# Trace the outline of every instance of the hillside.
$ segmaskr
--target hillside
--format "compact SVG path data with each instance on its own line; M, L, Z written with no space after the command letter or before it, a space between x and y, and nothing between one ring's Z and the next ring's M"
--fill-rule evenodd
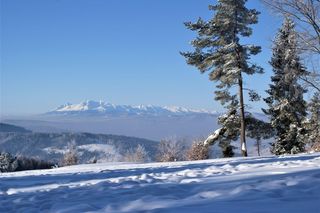
M0 212L141 212L199 212L203 213L216 212L248 212L299 213L303 212L314 213L319 212L320 206L320 153L291 156L255 158L237 158L201 161L164 163L138 164L102 164L82 165L46 170L31 171L0 174Z
M8 124L4 123L0 123L0 133L6 132L10 132L25 133L29 133L32 132L22 127Z
M73 143L77 146L79 154L80 163L85 163L90 162L94 157L100 162L119 161L124 153L130 148L136 148L139 144L144 146L149 153L152 160L154 159L157 142L145 139L124 136L82 133L0 133L0 151L8 152L14 155L21 155L29 157L37 157L41 159L56 162L60 162L64 154L68 149L68 144Z
M87 116L85 117L71 117L62 115L58 116L49 116L18 120L6 119L5 122L32 130L34 132L83 132L88 132L98 134L110 134L123 135L142 138L145 138L158 141L164 138L173 136L190 138L201 137L205 137L217 128L218 128L217 121L218 115L204 114L195 114L197 115L173 116L152 116L106 117Z

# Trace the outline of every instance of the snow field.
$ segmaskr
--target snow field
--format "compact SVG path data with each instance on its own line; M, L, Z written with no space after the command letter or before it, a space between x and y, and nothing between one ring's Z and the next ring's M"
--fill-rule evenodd
M296 156L253 158L236 158L186 162L135 164L123 163L91 164L66 167L49 170L28 171L12 173L0 173L0 212L236 212L320 212L320 154L305 154Z

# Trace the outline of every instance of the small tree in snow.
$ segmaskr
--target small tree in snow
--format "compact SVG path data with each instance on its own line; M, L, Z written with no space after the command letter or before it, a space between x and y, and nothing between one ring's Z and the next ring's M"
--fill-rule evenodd
M185 151L184 141L179 140L172 138L174 139L169 139L161 140L158 147L158 153L156 159L161 162L168 162L175 161L179 161L184 159L184 149Z
M68 144L68 151L64 154L62 164L65 166L75 165L78 164L78 154L76 145L74 141L72 141L72 142Z
M253 139L255 139L255 146L257 149L257 153L259 157L261 154L261 143L262 139L268 139L274 136L274 132L272 127L271 124L255 118L256 117L251 116L247 116L247 136Z
M209 159L210 151L209 145L207 144L205 145L203 140L195 140L192 145L187 152L187 160L192 160L190 161L197 160L202 160Z
M150 160L148 153L145 149L145 147L139 144L135 149L128 149L123 158L124 161L129 162L149 162Z

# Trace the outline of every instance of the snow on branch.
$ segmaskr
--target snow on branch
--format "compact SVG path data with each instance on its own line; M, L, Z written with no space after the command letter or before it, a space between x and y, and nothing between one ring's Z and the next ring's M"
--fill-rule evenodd
M218 140L221 135L223 135L226 130L224 129L226 128L220 128L216 130L215 131L213 134L209 135L207 139L204 142L205 147L207 145L212 145Z

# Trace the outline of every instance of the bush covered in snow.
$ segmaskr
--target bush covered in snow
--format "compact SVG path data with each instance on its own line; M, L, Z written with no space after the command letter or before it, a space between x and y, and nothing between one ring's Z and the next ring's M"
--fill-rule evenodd
M187 152L187 160L202 160L209 159L210 149L208 144L204 144L204 141L202 140L195 140L192 145Z
M135 149L131 148L125 153L123 157L123 161L128 162L141 162L141 163L145 162L149 162L150 160L148 153L145 148L145 147L139 144Z
M320 138L319 138L315 139L315 141L313 143L312 147L311 147L313 151L318 152L320 152Z
M158 148L157 161L162 162L168 162L184 160L185 158L185 147L184 143L186 143L182 140L178 140L173 138L174 139L167 139L160 141Z
M64 154L63 158L62 163L63 166L67 166L74 165L78 164L78 155L77 148L74 141L68 144L68 151Z

